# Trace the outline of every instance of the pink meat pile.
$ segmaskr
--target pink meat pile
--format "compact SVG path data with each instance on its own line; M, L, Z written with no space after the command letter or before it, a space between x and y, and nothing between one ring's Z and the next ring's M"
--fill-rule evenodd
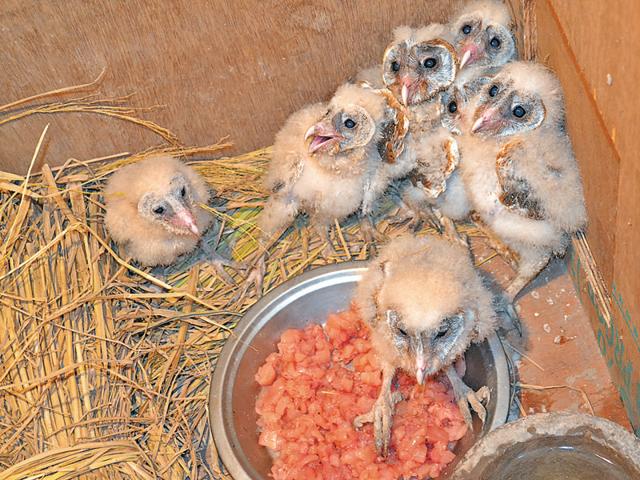
M355 417L370 410L377 398L381 382L381 373L368 338L368 331L353 308L349 311L330 315L325 326L311 325L301 330L287 330L282 335L276 352L269 355L256 374L256 380L262 387L256 403L260 434L259 443L269 449L274 457L272 474L275 479L336 480L357 478L362 479L437 478L442 470L456 456L450 451L455 442L465 435L467 428L447 386L436 380L427 381L423 386L417 385L414 379L402 373L396 378L405 400L397 404L392 433L392 448L386 460L377 456L374 445L373 428L369 424L359 431L352 426Z

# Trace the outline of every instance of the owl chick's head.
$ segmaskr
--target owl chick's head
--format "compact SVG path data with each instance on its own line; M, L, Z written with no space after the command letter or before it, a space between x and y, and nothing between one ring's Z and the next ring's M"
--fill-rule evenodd
M447 88L454 81L458 68L458 61L453 47L443 38L447 31L446 26L439 24L432 24L427 27L415 29L406 26L398 27L394 33L394 40L386 49L383 60L383 79L385 84L405 106L416 105L432 99L437 93Z
M469 107L472 103L472 101L481 89L485 85L493 79L493 74L480 67L471 67L459 73L452 85L441 94L440 99L440 118L442 126L458 136L462 131L466 131L472 122L470 122L472 112Z
M432 375L449 365L465 351L474 337L478 305L477 280L467 254L460 248L443 239L401 237L392 241L370 265L358 288L357 301L362 315L373 327L373 341L382 349L381 355L394 359L395 366L415 374L417 381L422 384L425 377Z
M478 135L503 137L527 132L540 128L561 129L564 124L564 103L561 85L554 73L543 65L527 62L513 62L504 67L491 81L485 85L474 100L471 132Z
M460 58L460 69L471 65L493 67L498 67L503 65L517 57L517 50L513 28L513 23L507 6L501 0L478 0L471 2L464 6L451 23L451 32L455 36L453 42L456 51Z
M116 206L107 214L118 215L120 205L130 204L144 221L163 227L167 231L176 235L198 236L202 234L198 225L195 212L199 201L207 201L208 193L203 182L192 169L177 159L169 157L152 157L122 168L113 175L106 188L107 207Z
M320 121L310 127L305 134L305 140L309 141L308 149L311 154L321 153L335 155L348 152L358 148L375 147L385 136L388 123L393 117L393 113L384 97L372 89L365 86L350 84L345 84L338 89L331 100L327 111Z
M442 126L457 135L461 134L465 118L468 114L466 107L468 99L461 88L454 84L450 87L441 95L440 102L440 117Z

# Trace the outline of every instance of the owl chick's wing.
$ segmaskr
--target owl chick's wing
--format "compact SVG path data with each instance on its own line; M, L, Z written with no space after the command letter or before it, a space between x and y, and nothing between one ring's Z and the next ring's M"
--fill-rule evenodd
M581 179L568 137L548 134L535 136L526 140L517 140L505 144L498 154L496 160L496 170L501 190L500 201L509 209L531 219L548 221L565 232L572 232L578 230L586 224L586 213Z
M523 142L515 139L503 145L496 157L496 171L501 192L498 199L507 209L524 217L541 221L544 217L543 207L537 193L521 167L524 159Z
M496 160L496 169L503 192L501 199L502 203L533 219L544 219L566 232L573 232L583 228L586 223L586 212L581 178L569 139L565 134L559 135L548 133L542 133L527 140L505 145L500 151Z
M456 140L443 129L439 129L437 133L432 136L419 141L415 147L417 164L410 176L410 179L415 186L422 188L430 198L435 199L439 197L447 188L447 182L459 164L460 156Z
M302 173L305 161L308 156L307 146L304 137L307 130L318 121L327 110L327 104L319 103L305 107L291 115L276 136L271 160L267 174L264 178L263 183L269 193L285 192L293 186Z

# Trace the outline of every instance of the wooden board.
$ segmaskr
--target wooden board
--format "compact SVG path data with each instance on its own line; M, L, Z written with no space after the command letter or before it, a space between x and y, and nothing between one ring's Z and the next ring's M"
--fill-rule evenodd
M615 232L618 191L619 165L620 159L608 135L606 126L599 114L597 101L591 96L590 80L582 73L563 26L556 17L546 0L537 0L536 19L538 60L548 65L556 71L563 85L567 111L567 124L583 178L589 218L588 237L590 245L607 284L613 280L613 253L615 249Z
M640 170L636 159L640 141L637 131L638 118L634 89L640 70L640 63L634 54L640 47L640 31L629 27L640 21L640 3L621 0L602 2L598 0L536 0L536 25L538 44L538 56L556 69L563 83L567 98L568 124L584 178L589 214L588 242L604 280L603 285L611 299L604 304L597 299L592 286L586 283L583 259L573 258L570 263L584 302L589 306L596 336L634 427L640 433L640 280L637 271L640 260L640 211L637 207L640 201ZM612 313L611 322L607 321L607 309Z
M240 0L232 2L197 0L138 0L116 1L84 0L5 0L0 11L0 66L0 105L44 91L92 81L103 68L107 69L100 93L108 97L136 93L131 102L138 107L163 106L142 115L173 131L187 145L209 144L228 134L236 147L228 153L239 153L268 145L287 116L304 104L329 97L338 85L360 69L378 61L395 26L403 24L418 25L445 20L449 12L460 4L460 0L398 0L391 3L380 0L348 2L337 0ZM161 142L160 138L127 123L83 114L63 114L56 116L37 116L0 127L0 168L24 172L45 123L51 122L45 160L59 165L69 158L87 159L126 151L138 151Z

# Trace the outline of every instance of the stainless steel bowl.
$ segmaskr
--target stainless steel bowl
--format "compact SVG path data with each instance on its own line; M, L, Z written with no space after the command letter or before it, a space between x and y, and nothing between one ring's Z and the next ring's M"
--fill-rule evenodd
M305 273L275 289L257 302L240 321L222 351L212 378L210 396L210 419L214 440L224 464L234 479L267 479L271 466L271 459L265 448L258 445L257 420L255 400L260 388L254 379L255 372L274 348L282 332L289 328L300 328L311 322L323 322L329 313L347 309L356 285L366 269L364 262L350 262L319 268ZM474 444L478 437L505 423L508 414L510 394L510 380L505 354L498 338L495 334L482 344L474 346L467 352L467 373L464 381L474 389L486 384L491 389L491 400L487 408L488 418L483 427L477 418L474 430L458 443L456 452L460 456Z

